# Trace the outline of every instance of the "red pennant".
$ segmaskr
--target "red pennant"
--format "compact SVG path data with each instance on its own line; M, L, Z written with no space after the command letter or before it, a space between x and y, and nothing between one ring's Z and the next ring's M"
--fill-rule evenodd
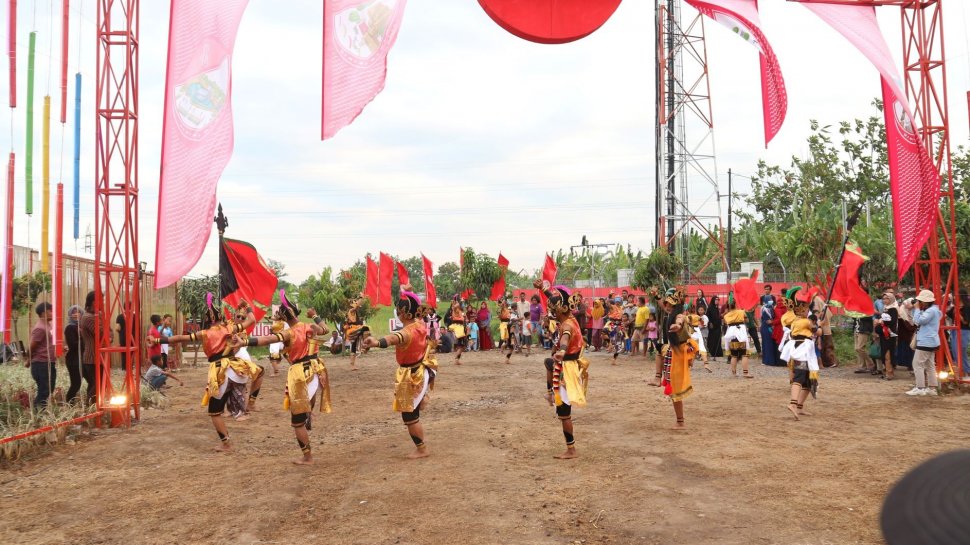
M734 292L737 308L747 311L752 309L761 301L755 285L759 274L759 270L755 270L752 274L750 278L741 279L736 282L734 286Z
M369 301L372 306L376 306L378 303L378 275L378 265L372 260L370 256L366 256L366 275L365 288L363 294Z
M433 283L433 263L422 254L423 265L426 290L426 296L427 304L433 308L436 308L437 304L435 287Z
M875 312L873 300L861 285L859 277L859 270L864 262L868 259L863 253L859 246L849 243L846 247L842 260L841 265L837 270L837 275L831 297L832 301L840 303L847 312L854 312L872 316Z
M399 282L402 285L410 284L409 275L407 270L404 265L399 262L396 262L396 266L398 274Z
M552 286L555 282L557 274L557 267L555 261L546 253L544 266L542 274L543 285L543 289L539 290L539 295L543 309L545 309L547 305L547 299L545 295L544 290Z
M252 310L257 321L261 320L272 303L273 295L276 289L278 280L273 270L268 267L253 246L245 242L224 238L220 253L220 289L222 301L237 309L243 299L254 304Z
M381 251L379 255L378 275L379 273L378 289L377 304L382 305L391 306L393 298L391 292L394 270L393 259Z
M498 300L505 294L506 288L506 282L505 277L509 265L509 261L500 252L497 262L500 269L501 270L499 279L494 282L489 299L492 300Z

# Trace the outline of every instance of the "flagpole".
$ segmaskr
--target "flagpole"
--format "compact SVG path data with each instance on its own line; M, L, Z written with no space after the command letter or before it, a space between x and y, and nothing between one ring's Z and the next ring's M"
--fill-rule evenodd
M225 273L222 255L224 240L224 233L229 224L228 219L224 214L222 206L220 201L217 210L217 215L213 220L217 227L218 231L218 243L219 267L218 271L219 281L219 292L220 304L223 296L222 289L222 281Z

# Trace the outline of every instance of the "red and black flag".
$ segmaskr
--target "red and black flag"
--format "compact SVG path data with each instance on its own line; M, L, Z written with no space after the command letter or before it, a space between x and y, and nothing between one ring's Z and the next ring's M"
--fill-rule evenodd
M220 247L220 293L223 304L238 308L241 301L246 300L251 304L257 322L262 319L270 305L278 283L276 274L264 261L253 246L245 242L231 239L223 238Z

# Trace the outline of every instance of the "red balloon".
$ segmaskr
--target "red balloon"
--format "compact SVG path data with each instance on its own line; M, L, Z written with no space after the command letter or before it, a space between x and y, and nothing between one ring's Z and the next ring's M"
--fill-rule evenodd
M586 37L604 24L616 10L622 0L479 0L480 5L491 18L507 31L523 39L534 42L548 44L558 44L570 42Z

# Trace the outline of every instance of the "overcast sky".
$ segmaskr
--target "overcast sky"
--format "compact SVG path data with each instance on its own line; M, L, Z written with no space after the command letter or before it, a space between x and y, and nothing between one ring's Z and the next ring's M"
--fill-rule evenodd
M296 282L326 266L346 267L368 252L384 251L405 257L424 252L436 265L457 260L459 246L508 257L514 270L540 268L544 251L578 244L585 233L592 243L618 242L647 250L654 239L654 1L624 0L612 18L593 35L568 45L538 45L518 39L494 24L474 0L409 0L398 40L390 55L386 88L352 125L327 142L320 142L321 0L251 0L239 29L233 62L234 155L219 183L218 196L231 220L227 235L252 242L264 257L283 262ZM724 192L727 168L750 175L760 158L787 165L791 156L805 154L810 118L826 124L874 114L870 102L880 93L878 72L847 42L801 6L779 0L760 1L764 29L779 58L788 89L789 107L786 123L768 150L764 150L757 52L726 29L709 21L706 28L714 111L718 174ZM67 127L63 153L59 123L60 1L19 2L18 35L18 107L4 121L12 130L1 131L0 146L16 150L15 243L39 247L42 95L53 95L51 158L52 187L63 167L67 204L71 203L72 126ZM140 258L153 268L169 3L161 0L141 1ZM82 72L81 256L85 230L94 228L94 149L95 1L74 0L69 73ZM968 134L967 91L970 87L967 36L968 2L945 2L952 144L965 144ZM37 29L34 214L29 222L24 212L24 134L28 32ZM880 8L880 22L892 51L900 59L899 13L896 8ZM193 274L216 273L217 253L214 234ZM67 205L65 253L74 253ZM6 102L8 79L0 76L0 94ZM746 192L748 181L737 177L735 191ZM685 18L695 12L685 4Z

